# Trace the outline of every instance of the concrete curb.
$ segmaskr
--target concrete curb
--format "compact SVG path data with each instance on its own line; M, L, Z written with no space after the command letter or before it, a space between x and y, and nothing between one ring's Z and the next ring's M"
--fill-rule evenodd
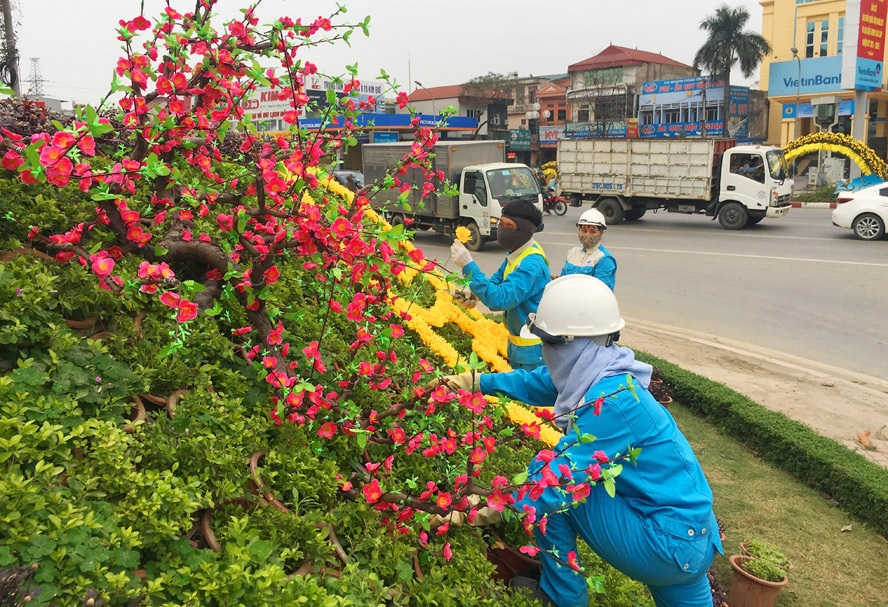
M837 207L837 203L833 202L804 202L793 201L791 204L792 208L815 208L834 209Z

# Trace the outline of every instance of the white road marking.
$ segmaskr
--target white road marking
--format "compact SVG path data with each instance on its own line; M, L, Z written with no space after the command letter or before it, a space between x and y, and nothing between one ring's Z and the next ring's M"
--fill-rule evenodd
M853 265L873 267L888 267L887 263L875 263L848 261L829 259L797 258L778 256L755 255L730 253L711 252L687 250L651 249L647 248L625 247L612 246L608 245L607 249L611 251L621 250L626 251L634 251L696 255L722 256L726 257L747 258L788 261L796 261L818 263L827 263L845 265Z

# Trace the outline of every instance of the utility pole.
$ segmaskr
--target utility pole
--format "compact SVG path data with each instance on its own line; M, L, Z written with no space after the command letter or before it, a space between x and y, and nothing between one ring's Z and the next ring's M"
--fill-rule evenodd
M5 38L6 54L4 68L8 76L8 80L7 84L12 88L16 97L21 97L20 81L18 71L18 54L17 52L10 0L0 0L0 4L2 8Z

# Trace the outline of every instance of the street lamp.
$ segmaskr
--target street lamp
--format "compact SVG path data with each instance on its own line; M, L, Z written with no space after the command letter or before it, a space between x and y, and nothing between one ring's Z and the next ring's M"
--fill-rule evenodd
M435 103L436 101L434 95L425 87L418 81L413 82L420 88L426 91L429 95L431 99L432 103L432 107L433 115L437 121L437 113L435 107Z
M794 116L794 128L793 139L797 139L801 136L799 132L800 122L799 116L800 106L801 70L801 65L797 47L794 45L791 49L793 58L796 60L798 68L797 87L797 91ZM795 180L798 159L796 158L793 162L793 177Z
M538 121L540 117L540 103L533 103L528 106L530 109L524 114L528 124L528 129L531 135L531 149L530 151L531 159L530 165L536 164L533 161L533 156L534 148L533 150L534 130L538 130Z
M791 49L793 58L797 61L798 68L797 89L795 112L794 129L793 138L798 139L800 135L799 130L799 120L801 76L801 69L800 58L798 54L798 50L794 45Z

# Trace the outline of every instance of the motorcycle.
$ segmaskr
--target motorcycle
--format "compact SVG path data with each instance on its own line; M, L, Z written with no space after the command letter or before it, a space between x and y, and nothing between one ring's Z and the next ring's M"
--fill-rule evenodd
M553 212L558 216L562 216L566 214L568 206L567 198L556 194L555 190L548 188L543 191L544 199L544 212L548 214Z

